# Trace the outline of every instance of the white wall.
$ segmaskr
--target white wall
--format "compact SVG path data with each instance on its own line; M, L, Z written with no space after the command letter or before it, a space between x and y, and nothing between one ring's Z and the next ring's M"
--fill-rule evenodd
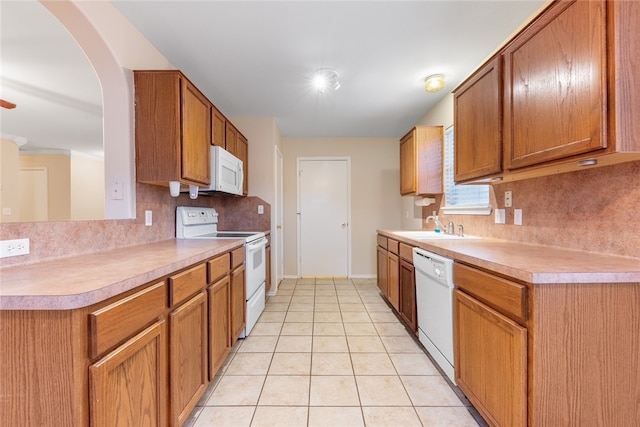
M400 217L398 208L400 204L399 185L399 140L394 138L283 138L284 178L284 258L285 262L284 271L285 276L297 276L297 179L296 174L298 157L338 156L351 158L351 218L352 258L351 272L354 277L376 276L376 229L398 229L400 225Z

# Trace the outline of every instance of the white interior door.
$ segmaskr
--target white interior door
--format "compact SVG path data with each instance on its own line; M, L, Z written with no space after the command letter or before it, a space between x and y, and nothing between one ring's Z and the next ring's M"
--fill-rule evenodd
M299 262L299 275L304 277L315 276L349 276L350 234L349 230L350 212L350 163L348 158L333 158L311 159L298 159L298 192L299 242L298 246Z
M20 202L20 221L46 221L48 218L48 180L46 168L30 168L26 169L20 169L19 174Z

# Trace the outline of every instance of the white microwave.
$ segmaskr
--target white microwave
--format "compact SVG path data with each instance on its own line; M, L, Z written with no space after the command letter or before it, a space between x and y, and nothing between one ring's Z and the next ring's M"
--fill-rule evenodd
M200 191L206 192L209 191L216 191L239 195L243 195L243 162L239 159L221 147L217 146L212 146L210 151L211 159L211 182L209 188L200 188Z

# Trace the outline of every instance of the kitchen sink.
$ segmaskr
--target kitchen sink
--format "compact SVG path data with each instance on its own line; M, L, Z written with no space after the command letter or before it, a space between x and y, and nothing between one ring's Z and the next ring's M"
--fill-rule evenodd
M452 235L440 232L439 234L434 231L414 230L416 231L395 231L392 233L398 236L412 239L417 240L434 240L457 239L480 239L480 237L472 236L464 236Z

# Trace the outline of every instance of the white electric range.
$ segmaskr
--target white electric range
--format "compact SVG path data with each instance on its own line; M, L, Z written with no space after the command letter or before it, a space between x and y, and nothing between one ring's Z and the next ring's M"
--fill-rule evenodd
M241 337L247 336L257 321L265 306L265 298L266 260L265 251L267 240L264 232L250 231L217 231L218 213L214 208L192 207L176 207L176 238L181 239L245 239L245 258L246 304L245 316L246 328Z

